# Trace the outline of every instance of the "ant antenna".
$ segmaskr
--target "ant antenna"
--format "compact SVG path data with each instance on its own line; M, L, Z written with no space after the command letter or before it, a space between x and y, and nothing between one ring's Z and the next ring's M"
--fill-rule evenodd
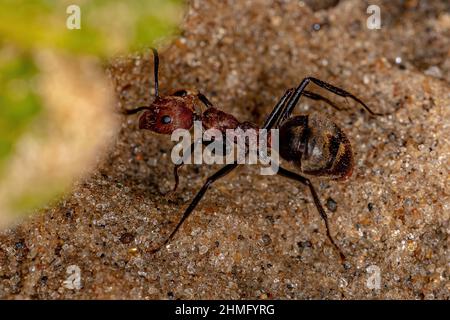
M158 52L156 48L151 48L152 51L154 56L154 79L155 93L155 97L159 97L159 84L158 79L159 61L159 57Z

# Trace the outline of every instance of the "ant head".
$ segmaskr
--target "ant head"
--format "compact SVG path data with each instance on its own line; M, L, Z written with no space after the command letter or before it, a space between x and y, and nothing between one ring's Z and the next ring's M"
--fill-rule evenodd
M140 107L133 110L126 111L126 114L133 114L145 110L139 118L139 128L148 130L162 134L170 134L177 129L184 129L188 130L192 128L195 117L195 109L196 99L200 99L205 104L210 105L210 102L202 94L182 89L176 91L170 95L166 96L159 96L158 70L159 66L159 58L157 50L152 48L154 56L155 101L149 106Z
M139 118L139 128L148 130L162 134L170 134L177 129L184 129L188 130L193 126L194 116L194 96L189 95L184 89L183 91L187 94L182 96L176 95L167 96L163 97L159 97L143 112Z

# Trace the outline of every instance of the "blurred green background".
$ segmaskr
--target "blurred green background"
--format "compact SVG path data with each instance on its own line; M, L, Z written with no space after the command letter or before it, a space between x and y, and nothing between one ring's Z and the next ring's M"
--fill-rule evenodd
M105 58L151 45L156 39L174 32L181 16L181 0L151 0L147 1L137 0L122 1L112 0L71 1L43 0L0 0L0 155L0 168L8 154L13 150L14 143L30 121L42 108L40 100L33 82L38 71L33 62L33 51L45 48L67 51L75 55L87 54ZM80 29L68 29L65 24L71 14L66 12L69 5L77 5L80 9Z
M71 56L74 61L86 57L96 57L99 66L109 58L129 52L153 46L156 40L175 33L183 12L183 0L130 0L126 1L110 0L69 0L0 0L0 188L4 181L6 168L15 151L15 147L22 137L34 127L36 119L47 111L43 94L39 89L41 71L37 62L37 56L42 50ZM80 9L80 29L70 29L66 27L67 20L73 21L73 11L67 9L74 4ZM46 186L35 186L38 189ZM2 209L0 200L0 216Z
M14 143L25 129L33 117L38 114L41 109L40 100L36 92L32 88L32 80L38 72L30 55L16 50L2 48L0 51L0 169L2 168L5 158L12 152ZM16 51L14 52L4 52L6 51Z

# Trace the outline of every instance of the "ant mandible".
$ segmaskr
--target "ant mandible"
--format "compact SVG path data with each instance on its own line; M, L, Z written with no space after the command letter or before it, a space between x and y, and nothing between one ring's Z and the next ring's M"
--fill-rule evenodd
M373 116L384 115L372 111L361 99L346 91L313 77L307 77L302 80L297 88L288 89L282 96L269 115L261 128L268 130L275 128L279 128L280 152L281 158L293 163L300 172L310 175L319 176L325 176L339 180L344 180L351 176L353 165L353 155L350 143L343 131L335 124L329 120L315 115L291 115L294 109L302 95L310 99L323 101L337 110L342 110L328 99L318 94L305 90L306 86L311 82L337 95L350 98L357 102L368 112ZM202 121L203 130L216 129L225 134L227 129L260 129L255 125L249 122L240 122L233 116L218 109L201 93L197 91L179 90L170 95L160 97L158 80L159 58L157 49L152 49L154 57L154 78L155 100L148 106L144 106L122 112L129 115L144 111L139 118L139 129L145 129L156 133L169 135L176 129L191 129L195 120ZM209 177L187 208L177 225L166 239L152 253L157 252L171 240L184 222L194 210L208 189L214 182L230 173L239 165L235 162L226 165ZM327 216L313 185L309 179L295 172L279 167L277 174L296 181L308 187L316 207L325 224L327 237L340 256L342 262L346 258L331 235ZM174 166L175 186L171 192L175 192L179 182L178 171L183 163ZM203 112L197 113L196 108L196 101L200 101L206 108Z

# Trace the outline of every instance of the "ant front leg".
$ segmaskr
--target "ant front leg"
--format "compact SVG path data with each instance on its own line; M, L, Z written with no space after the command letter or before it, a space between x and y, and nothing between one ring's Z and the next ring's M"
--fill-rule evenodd
M291 97L295 89L288 89L281 98L271 112L263 126L266 129L270 129L274 127L277 127L279 123L283 121L285 118L280 116L284 114L284 110L286 109L286 105L290 100L287 99ZM301 93L307 98L318 101L322 101L339 111L343 110L333 102L327 98L315 93L305 90Z
M173 172L175 183L173 189L168 192L163 196L167 198L168 199L172 199L175 194L179 184L179 170L183 167L185 163L192 155L193 150L195 150L196 145L202 143L202 144L206 144L206 142L204 141L196 141L198 142L193 142L189 148L190 149L184 150L183 151L183 158L180 163L174 165Z
M172 239L183 223L190 215L194 210L209 188L214 182L225 176L235 169L239 165L236 163L226 165L220 169L215 173L209 177L194 198L183 214L181 219L171 233L162 244L157 247L157 248L150 251L151 253L155 253L161 249L164 246Z
M205 95L199 92L198 94L197 92L197 96L200 101L207 107L205 108L209 108L213 106L213 105Z
M341 250L337 245L331 235L327 216L322 206L319 198L316 192L314 187L310 181L310 180L296 173L292 172L280 167L277 173L278 174L284 177L286 177L299 182L309 187L315 205L319 213L325 224L327 236L331 243L338 252L341 259L341 263L345 261L345 256Z
M183 157L180 163L174 165L173 173L174 175L175 184L172 190L168 192L164 195L167 199L172 199L175 194L179 184L179 171L184 165L187 159L191 156L197 142L193 142L187 150L183 150Z
M179 184L179 174L178 172L184 164L184 162L175 165L173 171L175 183L173 189L166 193L164 196L167 199L172 199L175 194Z

